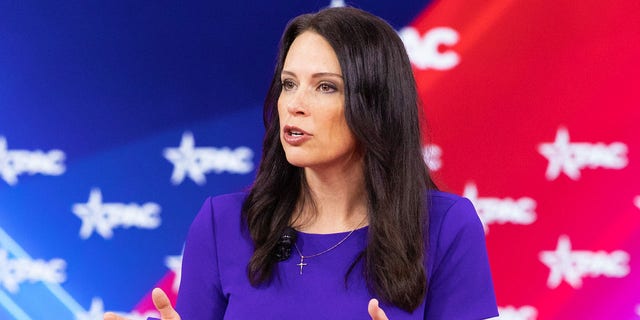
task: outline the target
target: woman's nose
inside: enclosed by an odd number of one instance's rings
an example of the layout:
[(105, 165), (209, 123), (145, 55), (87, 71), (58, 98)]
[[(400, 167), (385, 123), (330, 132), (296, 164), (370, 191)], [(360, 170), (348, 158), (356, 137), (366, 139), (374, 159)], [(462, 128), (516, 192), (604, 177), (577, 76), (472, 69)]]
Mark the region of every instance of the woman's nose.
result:
[(287, 107), (289, 113), (295, 115), (304, 116), (308, 114), (308, 100), (306, 96), (305, 90), (297, 90), (288, 94), (290, 99), (289, 99)]

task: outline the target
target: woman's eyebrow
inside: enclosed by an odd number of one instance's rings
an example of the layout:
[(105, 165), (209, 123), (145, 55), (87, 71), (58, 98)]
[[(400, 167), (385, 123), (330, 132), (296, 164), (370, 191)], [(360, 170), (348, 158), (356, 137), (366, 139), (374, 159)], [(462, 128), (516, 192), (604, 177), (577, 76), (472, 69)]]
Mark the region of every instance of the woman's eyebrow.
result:
[[(322, 77), (326, 76), (337, 77), (341, 79), (344, 77), (340, 74), (335, 73), (331, 72), (319, 72), (311, 75), (314, 78)], [(285, 70), (284, 70), (280, 73), (292, 76), (296, 76), (297, 75), (293, 72)]]

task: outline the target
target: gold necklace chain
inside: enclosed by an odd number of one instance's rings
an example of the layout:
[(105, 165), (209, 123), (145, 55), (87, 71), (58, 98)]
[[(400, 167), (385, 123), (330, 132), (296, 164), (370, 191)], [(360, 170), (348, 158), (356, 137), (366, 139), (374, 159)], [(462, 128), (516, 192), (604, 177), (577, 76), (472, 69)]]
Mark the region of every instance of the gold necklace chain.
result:
[(300, 263), (296, 264), (296, 265), (300, 267), (300, 275), (304, 274), (303, 273), (303, 267), (309, 265), (306, 263), (304, 263), (304, 259), (308, 259), (319, 256), (328, 252), (334, 249), (340, 245), (348, 239), (366, 220), (366, 215), (365, 218), (353, 229), (342, 239), (337, 243), (327, 249), (315, 254), (305, 256), (294, 242), (294, 246), (296, 250), (300, 256)]

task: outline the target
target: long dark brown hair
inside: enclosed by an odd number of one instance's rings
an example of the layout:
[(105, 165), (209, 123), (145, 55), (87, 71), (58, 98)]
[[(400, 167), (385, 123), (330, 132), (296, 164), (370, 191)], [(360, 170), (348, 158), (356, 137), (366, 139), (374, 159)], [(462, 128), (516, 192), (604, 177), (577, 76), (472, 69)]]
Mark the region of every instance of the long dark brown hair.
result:
[(306, 31), (312, 31), (324, 37), (330, 44), (338, 57), (345, 83), (345, 115), (347, 123), (364, 152), (364, 165), (365, 185), (368, 204), (369, 226), (367, 246), (352, 266), (362, 259), (364, 274), (369, 288), (386, 301), (411, 312), (424, 301), (427, 284), (425, 272), (425, 247), (428, 237), (428, 219), (427, 200), (428, 190), (436, 188), (429, 176), (428, 169), (423, 160), (420, 127), (420, 109), (410, 62), (402, 42), (394, 30), (383, 20), (373, 15), (355, 8), (329, 8), (314, 14), (301, 15), (289, 22), (281, 38), (275, 71), (264, 105), (263, 115), (266, 131), (263, 143), (262, 157), (255, 182), (243, 205), (242, 217), (249, 230), (255, 249), (248, 265), (248, 276), (252, 285), (257, 286), (269, 282), (277, 265), (273, 252), (279, 238), (290, 223), (298, 202), (310, 193), (302, 169), (287, 162), (280, 138), (277, 103), (282, 87), (280, 76), (288, 50), (296, 37)]

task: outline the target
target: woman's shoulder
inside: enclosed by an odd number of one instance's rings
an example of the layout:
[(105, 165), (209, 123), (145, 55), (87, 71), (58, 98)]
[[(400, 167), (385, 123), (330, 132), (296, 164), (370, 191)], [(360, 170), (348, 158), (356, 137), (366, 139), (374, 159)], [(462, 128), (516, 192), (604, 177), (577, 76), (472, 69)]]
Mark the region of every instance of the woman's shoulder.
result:
[(470, 200), (464, 197), (450, 193), (438, 191), (429, 193), (429, 232), (430, 241), (427, 254), (429, 290), (427, 294), (427, 309), (426, 318), (466, 319), (474, 318), (481, 319), (497, 315), (495, 296), (489, 267), (483, 227), (479, 217)]
[(462, 202), (470, 202), (468, 199), (456, 194), (444, 191), (436, 190), (432, 190), (428, 192), (428, 205), (430, 210), (445, 211), (457, 203)]
[(210, 220), (215, 224), (226, 224), (239, 222), (242, 206), (245, 198), (247, 197), (248, 193), (244, 192), (236, 192), (238, 193), (219, 194), (221, 195), (209, 196), (204, 202), (195, 220)]
[(248, 192), (234, 192), (236, 193), (219, 194), (221, 195), (210, 196), (208, 199), (213, 205), (242, 205), (248, 194)]
[(427, 200), (427, 205), (429, 212), (429, 218), (431, 226), (439, 226), (446, 222), (452, 223), (461, 227), (469, 224), (474, 225), (480, 224), (480, 220), (474, 207), (470, 200), (462, 196), (447, 192), (435, 190), (429, 192)]

